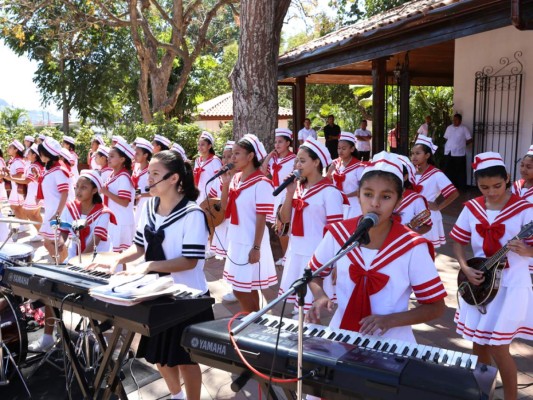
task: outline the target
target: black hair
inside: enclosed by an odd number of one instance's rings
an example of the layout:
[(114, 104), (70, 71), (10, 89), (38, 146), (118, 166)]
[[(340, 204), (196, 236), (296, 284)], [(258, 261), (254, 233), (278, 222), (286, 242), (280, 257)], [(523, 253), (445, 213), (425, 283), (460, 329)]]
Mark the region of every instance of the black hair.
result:
[(36, 162), (37, 163), (44, 167), (45, 164), (43, 162), (40, 157), (40, 154), (39, 153), (34, 151), (34, 150), (30, 148), (29, 150), (33, 153), (36, 154), (37, 157)]
[(310, 118), (304, 118), (304, 122), (307, 121), (311, 122)]
[(210, 140), (205, 137), (201, 137), (203, 138), (200, 138), (200, 140), (203, 140), (212, 146), (211, 147), (209, 150), (209, 153), (215, 155), (215, 151), (213, 147), (214, 145)]
[(163, 151), (171, 149), (166, 145), (159, 141), (154, 139), (154, 142), (158, 145), (160, 146), (162, 152)]
[(303, 145), (299, 148), (305, 151), (313, 161), (315, 160), (319, 160), (319, 164), (317, 168), (320, 174), (321, 173), (324, 167), (322, 164), (322, 162), (318, 156), (313, 150), (306, 146)]
[(429, 158), (427, 159), (427, 163), (431, 165), (435, 166), (435, 162), (433, 153), (430, 147), (422, 143), (416, 143), (413, 147), (417, 146), (421, 146), (421, 147), (425, 154), (430, 154)]
[(24, 155), (23, 151), (20, 150), (15, 146), (11, 144), (10, 146), (11, 146), (17, 151), (16, 155), (17, 153), (17, 156), (22, 157), (24, 157)]
[(255, 154), (255, 149), (251, 143), (246, 140), (242, 139), (236, 143), (236, 144), (247, 151), (249, 153), (254, 153), (254, 157), (252, 161), (254, 168), (258, 169), (261, 165), (261, 162), (259, 161), (256, 152)]
[[(93, 193), (92, 203), (95, 204), (101, 204), (103, 201), (97, 189), (97, 191), (94, 195)], [(80, 176), (78, 179), (84, 178), (85, 179), (91, 183), (92, 187), (98, 189), (98, 188), (94, 182), (90, 179), (84, 176)]]
[(151, 160), (152, 156), (152, 152), (151, 152), (148, 150), (146, 148), (137, 146), (136, 148), (139, 148), (143, 153), (148, 155), (147, 158), (148, 163)]
[(351, 156), (359, 159), (359, 153), (354, 143), (348, 140), (339, 140), (339, 144), (341, 142), (345, 142), (347, 143), (355, 149), (351, 152)]
[(38, 149), (39, 155), (42, 159), (42, 155), (43, 155), (50, 160), (45, 164), (45, 169), (47, 170), (51, 169), (54, 164), (59, 161), (59, 156), (55, 155), (53, 155), (46, 149), (42, 143), (38, 145)]
[(333, 114), (331, 114), (326, 117), (328, 118), (335, 118)]
[(124, 158), (125, 159), (124, 164), (124, 168), (129, 171), (130, 171), (131, 174), (132, 164), (132, 159), (125, 154), (120, 148), (113, 146), (112, 149), (114, 149), (118, 152), (119, 156)]
[(173, 150), (167, 150), (154, 154), (153, 159), (161, 162), (168, 171), (179, 175), (179, 179), (176, 186), (178, 191), (181, 189), (186, 198), (192, 201), (196, 201), (200, 193), (194, 182), (194, 176), (192, 167), (190, 163), (183, 160), (182, 156), (177, 152)]
[(2, 157), (5, 157), (3, 155), (3, 151), (4, 150), (0, 149), (0, 157), (4, 158)]
[[(533, 155), (526, 154), (522, 159), (523, 160), (528, 157), (530, 157), (533, 161)], [(0, 157), (2, 157), (2, 155), (0, 152)]]
[(404, 178), (406, 174), (408, 177), (408, 179), (403, 181), (403, 188), (406, 189), (413, 189), (413, 188), (412, 184), (409, 179), (409, 173), (407, 168), (404, 164), (402, 167)]
[(395, 175), (393, 173), (379, 170), (374, 170), (369, 172), (368, 172), (363, 175), (360, 181), (359, 186), (361, 188), (365, 182), (375, 177), (383, 178), (389, 180), (392, 184), (392, 188), (398, 195), (398, 199), (402, 198), (404, 186), (402, 181)]
[(365, 122), (363, 123), (368, 123), (366, 119), (362, 119), (361, 122), (361, 123)]
[(277, 137), (281, 137), (284, 138), (288, 143), (289, 141), (289, 146), (292, 145), (292, 138), (289, 137), (285, 135), (281, 135)]
[[(480, 179), (481, 178), (486, 178), (499, 177), (505, 180), (507, 180), (508, 174), (506, 169), (504, 166), (498, 165), (500, 166), (494, 166), (479, 170), (474, 172), (474, 174), (476, 181)], [(511, 185), (509, 181), (507, 186)]]
[(462, 115), (459, 113), (457, 113), (452, 117), (457, 118), (461, 121), (462, 121)]
[(70, 151), (75, 151), (75, 144), (73, 144), (65, 140), (64, 139), (63, 143), (68, 145)]
[(96, 153), (97, 154), (99, 154), (104, 157), (108, 158), (108, 155), (105, 155), (101, 150), (97, 150)]

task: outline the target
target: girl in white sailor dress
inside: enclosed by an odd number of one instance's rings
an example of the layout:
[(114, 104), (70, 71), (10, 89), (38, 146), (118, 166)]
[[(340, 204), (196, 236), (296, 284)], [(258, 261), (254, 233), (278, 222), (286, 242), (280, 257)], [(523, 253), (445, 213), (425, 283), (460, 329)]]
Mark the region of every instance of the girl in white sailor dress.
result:
[(472, 284), (477, 285), (483, 280), (483, 273), (467, 265), (465, 247), (470, 243), (475, 257), (489, 257), (496, 253), (502, 246), (508, 243), (507, 265), (503, 270), (499, 289), (494, 299), (486, 306), (485, 313), (459, 299), (459, 306), (455, 316), (457, 331), (463, 338), (473, 342), (473, 353), (479, 356), (479, 361), (488, 364), (494, 359), (502, 379), (505, 399), (517, 399), (517, 372), (516, 365), (509, 351), (510, 343), (516, 338), (533, 340), (533, 293), (528, 269), (529, 257), (533, 255), (533, 238), (509, 241), (520, 232), (522, 227), (533, 220), (533, 208), (532, 204), (507, 191), (509, 176), (502, 158), (498, 153), (488, 152), (477, 155), (474, 159), (473, 167), (477, 184), (483, 195), (467, 202), (450, 234), (454, 242), (454, 252), (462, 270)]
[[(217, 259), (225, 259), (227, 254), (227, 234), (229, 226), (229, 220), (225, 218), (222, 223), (216, 227), (211, 242), (210, 250), (214, 253)], [(220, 176), (211, 187), (209, 194), (210, 199), (216, 198), (221, 199), (222, 193), (222, 179)], [(222, 162), (224, 166), (231, 162), (233, 145), (236, 143), (233, 141), (227, 141), (224, 148)], [(235, 172), (235, 168), (229, 172), (232, 177)]]
[(226, 217), (230, 219), (230, 224), (228, 230), (228, 244), (227, 255), (224, 272), (224, 278), (230, 283), (243, 311), (248, 312), (258, 311), (260, 307), (258, 290), (267, 288), (276, 284), (277, 279), (268, 230), (266, 226), (266, 216), (272, 213), (273, 208), (272, 183), (259, 169), (260, 161), (267, 155), (264, 147), (255, 135), (247, 134), (233, 146), (232, 161), (238, 172), (231, 179), (229, 173), (223, 175), (223, 188), (221, 201)]
[(113, 172), (113, 169), (109, 166), (108, 162), (109, 152), (110, 148), (101, 144), (95, 154), (95, 160), (98, 166), (99, 166), (98, 170), (103, 183), (107, 181)]
[(338, 149), (339, 158), (333, 161), (332, 165), (329, 167), (327, 176), (332, 180), (335, 186), (345, 194), (349, 201), (349, 205), (345, 206), (343, 215), (343, 219), (352, 218), (361, 214), (361, 210), (358, 195), (359, 182), (364, 168), (364, 166), (356, 156), (357, 152), (355, 145), (356, 140), (354, 134), (349, 132), (341, 132), (339, 140)]
[[(441, 211), (454, 201), (459, 195), (457, 190), (443, 172), (434, 166), (433, 155), (437, 148), (433, 143), (431, 138), (423, 135), (419, 135), (411, 151), (411, 160), (417, 169), (415, 176), (415, 183), (413, 186), (414, 191), (425, 197), (428, 202), (429, 209), (431, 210), (431, 219), (433, 224), (431, 230), (423, 236), (432, 242), (434, 247), (437, 248), (446, 243), (446, 239), (442, 219)], [(437, 205), (435, 201), (441, 194), (445, 201)]]
[(64, 135), (63, 138), (63, 145), (62, 143), (63, 148), (67, 149), (70, 155), (72, 170), (73, 180), (74, 186), (79, 176), (79, 170), (78, 168), (79, 158), (75, 150), (75, 138)]
[(134, 156), (134, 152), (130, 145), (123, 141), (119, 141), (109, 150), (109, 166), (113, 168), (113, 172), (108, 180), (104, 184), (100, 192), (104, 197), (104, 204), (112, 211), (116, 218), (118, 224), (109, 226), (109, 234), (114, 252), (120, 252), (130, 247), (132, 243), (135, 232), (133, 204), (135, 193), (130, 174), (132, 161)]
[(3, 178), (4, 174), (4, 172), (7, 168), (5, 161), (3, 157), (3, 152), (1, 148), (0, 151), (0, 202), (4, 202), (8, 200), (7, 192), (5, 186), (5, 182)]
[[(323, 235), (325, 224), (341, 221), (343, 217), (343, 204), (349, 204), (342, 192), (332, 185), (330, 180), (322, 176), (322, 169), (331, 163), (331, 157), (326, 147), (318, 141), (309, 137), (300, 147), (297, 156), (296, 167), (301, 173), (300, 181), (290, 184), (287, 188), (287, 196), (281, 210), (281, 218), (284, 223), (291, 221), (291, 229), (290, 244), (279, 290), (280, 294), (284, 293), (292, 284), (296, 280), (302, 277), (304, 270)], [(312, 294), (308, 290), (304, 308), (306, 312), (311, 305), (313, 299)], [(334, 291), (331, 279), (328, 279), (328, 291), (333, 298)], [(296, 296), (292, 296), (287, 300), (296, 304)]]
[[(522, 159), (520, 165), (520, 171), (521, 179), (514, 182), (511, 188), (513, 193), (517, 195), (521, 198), (533, 204), (533, 144), (526, 154)], [(533, 278), (533, 257), (529, 261), (529, 269)]]
[(148, 185), (148, 165), (152, 156), (153, 146), (148, 140), (141, 138), (136, 138), (135, 159), (137, 166), (138, 164), (138, 169), (132, 173), (132, 181), (136, 192), (135, 225), (137, 226), (143, 207), (150, 197), (150, 192), (145, 189)]
[(209, 132), (203, 131), (199, 137), (197, 147), (199, 155), (194, 162), (194, 181), (200, 192), (197, 202), (199, 205), (204, 201), (213, 183), (212, 181), (206, 188), (206, 184), (222, 166), (220, 159), (215, 154), (214, 147), (214, 137)]
[[(198, 191), (194, 184), (192, 169), (176, 152), (169, 150), (155, 154), (149, 164), (149, 184), (152, 185), (170, 174), (168, 178), (150, 188), (151, 197), (144, 208), (137, 229), (133, 246), (118, 256), (110, 267), (113, 271), (118, 264), (130, 262), (144, 256), (146, 262), (128, 269), (128, 274), (147, 273), (170, 274), (175, 282), (199, 290), (208, 295), (209, 293), (204, 271), (205, 254), (208, 231), (205, 215), (195, 202)], [(183, 378), (187, 400), (200, 400), (202, 377), (200, 367), (191, 360), (188, 353), (180, 344), (182, 332), (189, 325), (215, 319), (211, 308), (211, 307), (153, 337), (142, 337), (136, 357), (143, 357), (148, 361), (155, 364), (168, 387), (172, 399), (181, 399), (186, 398), (181, 391), (180, 375)]]
[[(270, 176), (275, 189), (277, 189), (287, 176), (291, 174), (295, 167), (295, 163), (296, 155), (290, 149), (292, 142), (292, 131), (286, 128), (276, 128), (275, 134), (274, 150), (266, 157), (261, 168), (265, 175)], [(267, 216), (267, 222), (276, 224), (276, 215), (284, 201), (286, 193), (286, 189), (274, 198), (274, 209), (272, 215)], [(289, 236), (279, 236), (280, 243), (283, 256), (285, 256), (289, 242)], [(284, 261), (284, 257), (276, 261), (276, 265), (283, 265)]]
[[(28, 151), (28, 158), (30, 164), (27, 170), (26, 178), (27, 182), (27, 192), (24, 203), (24, 207), (27, 219), (34, 221), (42, 222), (41, 209), (43, 205), (43, 200), (38, 198), (38, 194), (39, 182), (45, 170), (44, 165), (39, 156), (38, 145), (33, 144)], [(29, 240), (32, 241), (37, 241), (43, 238), (38, 235)], [(40, 225), (36, 225), (37, 232), (40, 230)]]
[[(430, 242), (398, 222), (393, 216), (393, 211), (400, 202), (403, 176), (402, 165), (395, 154), (381, 152), (373, 157), (370, 167), (366, 168), (360, 183), (360, 198), (363, 215), (374, 212), (379, 218), (377, 224), (368, 231), (370, 242), (355, 248), (336, 262), (337, 276), (337, 297), (338, 307), (329, 325), (333, 328), (340, 328), (372, 335), (381, 335), (385, 338), (392, 338), (416, 343), (411, 325), (430, 321), (441, 316), (445, 309), (444, 299), (447, 295), (433, 260), (433, 250)], [(310, 263), (311, 270), (315, 271), (335, 256), (354, 231), (362, 216), (327, 225), (325, 237), (318, 246)], [(307, 316), (310, 321), (319, 323), (322, 312), (326, 309), (332, 310), (333, 303), (323, 290), (323, 278), (319, 277), (312, 280), (309, 286), (315, 297), (315, 301)], [(416, 308), (409, 309), (409, 296), (413, 291), (419, 304)], [(331, 272), (331, 266), (323, 275)]]
[[(8, 147), (8, 153), (11, 157), (7, 166), (7, 172), (5, 179), (9, 180), (10, 177), (18, 178), (22, 178), (25, 170), (25, 163), (23, 157), (23, 153), (24, 147), (18, 140), (14, 140)], [(20, 194), (18, 190), (18, 185), (14, 182), (11, 183), (11, 191), (9, 197), (9, 203), (12, 210), (16, 217), (21, 219), (25, 219), (24, 215), (24, 211), (22, 207), (24, 202), (24, 198), (23, 194)]]
[[(61, 217), (61, 221), (73, 226), (80, 220), (85, 220), (85, 227), (79, 230), (80, 248), (82, 254), (94, 252), (95, 248), (98, 253), (107, 252), (111, 251), (111, 243), (108, 239), (108, 227), (111, 223), (116, 225), (116, 219), (112, 212), (102, 204), (102, 200), (99, 191), (102, 186), (102, 181), (97, 170), (82, 170), (75, 187), (75, 200), (67, 203)], [(77, 234), (72, 229), (61, 228), (62, 236), (60, 241), (62, 246), (68, 236), (71, 240), (68, 248), (68, 260), (78, 255), (78, 246), (76, 240), (72, 240)]]
[[(432, 227), (431, 215), (423, 219), (417, 218), (417, 220), (413, 221), (414, 218), (418, 216), (423, 212), (430, 213), (427, 201), (424, 197), (413, 190), (414, 178), (416, 171), (416, 169), (407, 156), (397, 155), (403, 165), (404, 181), (404, 189), (401, 201), (394, 213), (400, 217), (402, 224), (407, 226), (422, 235), (428, 232)], [(413, 227), (411, 223), (418, 225)]]

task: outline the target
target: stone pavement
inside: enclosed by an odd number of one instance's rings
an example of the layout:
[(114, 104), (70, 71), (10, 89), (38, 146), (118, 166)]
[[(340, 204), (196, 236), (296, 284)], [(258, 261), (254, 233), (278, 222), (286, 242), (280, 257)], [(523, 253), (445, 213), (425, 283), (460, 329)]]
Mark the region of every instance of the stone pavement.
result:
[[(438, 254), (436, 260), (437, 267), (448, 293), (446, 300), (447, 309), (443, 317), (428, 324), (422, 324), (414, 326), (415, 334), (419, 343), (459, 351), (470, 352), (471, 344), (458, 336), (455, 332), (455, 326), (453, 319), (457, 303), (456, 296), (456, 278), (459, 267), (453, 256), (450, 239), (446, 245), (438, 249)], [(250, 381), (239, 393), (233, 393), (230, 388), (231, 381), (237, 377), (226, 372), (202, 365), (203, 377), (202, 400), (243, 399), (259, 399), (256, 382)], [(211, 294), (217, 299), (214, 309), (216, 318), (229, 317), (239, 311), (238, 303), (222, 303), (221, 298), (228, 290), (227, 285), (222, 281), (223, 261), (212, 258), (206, 264), (205, 270)], [(520, 340), (515, 340), (510, 348), (519, 368), (518, 381), (520, 386), (533, 383), (533, 343)], [(165, 399), (169, 397), (169, 393), (163, 380), (159, 379), (130, 394), (127, 398), (147, 400)], [(449, 232), (461, 209), (464, 201), (476, 195), (475, 191), (464, 195), (447, 209), (444, 214), (445, 232)], [(533, 399), (533, 386), (519, 390), (519, 399)], [(265, 303), (276, 297), (277, 287), (264, 291)], [(36, 250), (35, 260), (45, 256), (44, 248), (35, 246)], [(25, 242), (30, 235), (24, 234), (19, 242)], [(503, 398), (501, 388), (496, 393), (496, 398)], [(274, 246), (274, 252), (279, 254), (278, 246)], [(290, 309), (285, 315), (290, 318)], [(281, 278), (281, 269), (278, 274)], [(502, 383), (498, 380), (497, 386)]]

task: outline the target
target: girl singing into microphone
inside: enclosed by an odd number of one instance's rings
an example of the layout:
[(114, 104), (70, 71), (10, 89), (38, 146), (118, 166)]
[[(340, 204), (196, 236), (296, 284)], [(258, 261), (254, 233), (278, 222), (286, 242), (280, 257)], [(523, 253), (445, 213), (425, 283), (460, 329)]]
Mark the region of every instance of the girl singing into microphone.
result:
[[(171, 274), (174, 281), (209, 294), (204, 272), (205, 254), (208, 232), (205, 215), (195, 202), (198, 192), (195, 186), (191, 166), (175, 151), (163, 151), (154, 155), (149, 164), (149, 181), (151, 197), (143, 209), (133, 245), (117, 257), (111, 265), (102, 265), (114, 271), (119, 264), (131, 262), (138, 259), (144, 255), (145, 262), (127, 269), (129, 274), (148, 273)], [(209, 308), (157, 335), (150, 337), (142, 337), (136, 357), (145, 357), (148, 362), (155, 363), (171, 394), (172, 399), (185, 399), (181, 390), (180, 375), (183, 379), (188, 400), (199, 400), (201, 391), (201, 371), (199, 366), (191, 360), (188, 353), (179, 343), (183, 330), (189, 325), (214, 319), (213, 310)]]
[[(395, 154), (382, 152), (374, 156), (369, 166), (365, 168), (360, 184), (360, 200), (363, 215), (372, 213), (378, 216), (378, 223), (368, 231), (369, 243), (358, 246), (336, 262), (337, 276), (336, 288), (338, 307), (330, 323), (330, 327), (350, 330), (372, 335), (379, 335), (415, 343), (411, 325), (430, 321), (441, 316), (445, 309), (444, 300), (446, 293), (433, 261), (433, 248), (430, 242), (412, 231), (393, 218), (393, 212), (399, 204), (403, 190), (403, 165)], [(334, 257), (355, 230), (362, 216), (327, 225), (325, 235), (312, 256), (309, 266), (314, 271)], [(319, 323), (321, 314), (326, 309), (333, 311), (333, 303), (323, 289), (323, 278), (333, 270), (331, 266), (318, 278), (314, 278), (309, 286), (315, 298), (307, 318), (312, 322)], [(417, 308), (409, 309), (409, 297), (413, 291), (419, 303)]]

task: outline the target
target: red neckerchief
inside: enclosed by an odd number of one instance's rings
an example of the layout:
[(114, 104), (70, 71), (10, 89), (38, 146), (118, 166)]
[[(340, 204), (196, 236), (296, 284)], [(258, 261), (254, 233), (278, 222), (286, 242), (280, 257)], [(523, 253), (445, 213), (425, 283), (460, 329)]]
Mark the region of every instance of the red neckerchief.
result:
[(205, 166), (211, 162), (212, 162), (214, 158), (214, 154), (210, 154), (206, 160), (204, 161), (201, 160), (201, 156), (196, 159), (195, 162), (195, 167), (193, 171), (194, 181), (196, 186), (198, 186), (200, 179), (201, 175), (205, 170)]
[[(109, 188), (109, 185), (115, 181), (120, 176), (126, 176), (129, 180), (132, 186), (133, 186), (132, 178), (131, 177), (127, 169), (123, 168), (115, 175), (114, 172), (111, 175), (108, 180), (104, 183), (104, 187)], [(106, 208), (109, 204), (109, 198), (108, 196), (104, 196), (103, 201)]]
[(38, 180), (39, 184), (36, 197), (39, 201), (44, 199), (44, 195), (42, 187), (42, 183), (45, 177), (49, 174), (58, 170), (59, 170), (64, 173), (67, 178), (70, 178), (70, 169), (69, 171), (66, 165), (63, 161), (59, 160), (60, 161), (57, 161), (52, 165), (50, 169), (46, 170), (45, 170), (44, 174), (41, 175)]
[(533, 196), (533, 186), (527, 189), (525, 193), (523, 194), (521, 193), (524, 188), (525, 181), (524, 179), (520, 179), (520, 180), (514, 182), (513, 184), (513, 188), (516, 195), (523, 199), (527, 199), (529, 196)]
[(422, 183), (428, 179), (433, 175), (439, 172), (440, 172), (440, 170), (434, 166), (430, 164), (428, 167), (421, 176), (418, 182), (418, 183), (413, 184), (413, 190), (418, 193), (422, 193), (423, 187)]
[(139, 189), (138, 187), (139, 181), (141, 176), (148, 172), (148, 166), (142, 170), (138, 170), (133, 173), (131, 177), (132, 182), (135, 189)]
[(502, 208), (492, 224), (489, 224), (487, 216), (485, 200), (483, 196), (470, 200), (464, 204), (474, 216), (481, 224), (476, 224), (476, 231), (483, 239), (483, 251), (486, 257), (490, 257), (496, 253), (502, 246), (500, 240), (505, 233), (505, 225), (503, 222), (525, 210), (533, 206), (532, 204), (522, 199), (516, 194), (511, 194), (510, 198), (503, 208)]
[(254, 185), (265, 178), (265, 176), (259, 169), (247, 177), (245, 181), (242, 181), (240, 187), (236, 189), (242, 175), (242, 172), (236, 173), (230, 186), (228, 195), (228, 199), (225, 214), (225, 218), (231, 218), (230, 223), (234, 225), (239, 225), (238, 213), (236, 205), (236, 200), (242, 191)]
[[(305, 200), (311, 197), (322, 190), (327, 187), (333, 187), (337, 189), (328, 178), (323, 178), (309, 189), (304, 195), (302, 194), (303, 190), (299, 182), (295, 193), (296, 197), (292, 201), (292, 207), (294, 208), (294, 212), (292, 222), (292, 235), (297, 236), (304, 236), (304, 229), (303, 212), (304, 208), (308, 206), (308, 204)], [(346, 196), (341, 191), (343, 198), (343, 204), (349, 205), (349, 202)]]
[(280, 181), (279, 172), (282, 168), (282, 165), (290, 161), (295, 159), (296, 157), (293, 153), (289, 153), (288, 155), (280, 159), (277, 155), (274, 156), (272, 160), (273, 162), (271, 166), (272, 170), (272, 182), (275, 187), (279, 186), (281, 182)]
[[(361, 250), (358, 246), (346, 254), (350, 261), (349, 272), (350, 279), (355, 283), (355, 287), (349, 300), (339, 328), (357, 331), (361, 328), (360, 322), (363, 318), (372, 314), (370, 296), (379, 292), (385, 287), (389, 280), (389, 276), (378, 271), (383, 268), (419, 244), (424, 243), (428, 245), (430, 254), (434, 259), (434, 252), (433, 245), (428, 240), (413, 232), (399, 222), (393, 220), (390, 231), (368, 270), (364, 269), (365, 265)], [(343, 246), (355, 230), (362, 216), (328, 225), (325, 229), (330, 232), (339, 245)]]
[[(112, 211), (100, 203), (96, 203), (87, 216), (86, 221), (86, 226), (79, 231), (80, 245), (82, 254), (85, 250), (87, 245), (86, 241), (90, 233), (90, 225), (100, 217), (104, 213), (109, 214), (110, 218), (110, 222), (116, 225), (117, 223), (116, 219)], [(67, 203), (66, 206), (74, 221), (81, 218), (81, 203), (77, 200)]]
[(43, 166), (37, 163), (33, 163), (29, 165), (27, 177), (30, 181), (39, 183), (40, 178), (43, 174), (44, 168)]
[(416, 199), (421, 198), (424, 202), (426, 208), (428, 208), (428, 204), (426, 199), (415, 191), (409, 189), (405, 189), (402, 198), (401, 202), (397, 209), (396, 208), (395, 213), (398, 213), (402, 211), (415, 201)]
[(353, 157), (343, 171), (339, 171), (342, 166), (342, 160), (339, 156), (334, 162), (334, 171), (332, 175), (332, 178), (335, 185), (339, 190), (343, 191), (344, 182), (346, 178), (346, 174), (354, 170), (360, 166), (360, 162), (357, 158)]

